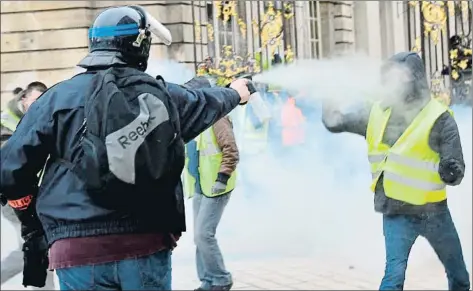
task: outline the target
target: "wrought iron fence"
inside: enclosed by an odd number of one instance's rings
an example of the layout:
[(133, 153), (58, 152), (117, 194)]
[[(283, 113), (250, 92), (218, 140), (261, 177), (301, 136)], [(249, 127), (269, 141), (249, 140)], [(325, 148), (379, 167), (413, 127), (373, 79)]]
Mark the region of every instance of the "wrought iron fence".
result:
[(409, 46), (411, 50), (419, 53), (422, 57), (431, 83), (434, 96), (443, 100), (447, 103), (466, 103), (471, 104), (472, 100), (472, 23), (473, 5), (471, 1), (407, 1), (407, 30)]
[(210, 74), (218, 77), (218, 82), (224, 83), (241, 73), (254, 73), (259, 72), (279, 63), (289, 63), (295, 58), (297, 47), (297, 38), (295, 1), (194, 1), (194, 6), (199, 6), (198, 13), (194, 8), (192, 16), (194, 25), (194, 55), (196, 62), (196, 70), (198, 74)]

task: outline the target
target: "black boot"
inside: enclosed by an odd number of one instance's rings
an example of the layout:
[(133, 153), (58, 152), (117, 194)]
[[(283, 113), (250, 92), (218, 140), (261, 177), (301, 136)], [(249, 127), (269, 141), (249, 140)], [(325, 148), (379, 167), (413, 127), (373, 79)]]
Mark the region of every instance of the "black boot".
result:
[(232, 288), (233, 284), (232, 282), (231, 284), (230, 284), (223, 286), (211, 286), (211, 289), (209, 290), (216, 291), (228, 291)]

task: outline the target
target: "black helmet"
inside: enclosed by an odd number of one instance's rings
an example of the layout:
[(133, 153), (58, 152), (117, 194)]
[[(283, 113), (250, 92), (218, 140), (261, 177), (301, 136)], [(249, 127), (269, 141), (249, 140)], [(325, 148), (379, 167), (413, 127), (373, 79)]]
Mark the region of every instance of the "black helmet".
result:
[[(171, 37), (170, 33), (166, 28), (150, 15), (140, 6), (121, 6), (109, 8), (102, 12), (98, 15), (89, 31), (89, 55), (79, 65), (84, 67), (103, 66), (117, 64), (125, 64), (142, 70), (146, 70), (151, 44), (151, 33), (155, 34), (163, 40), (168, 46), (171, 42)], [(108, 63), (103, 63), (103, 57), (108, 57)]]

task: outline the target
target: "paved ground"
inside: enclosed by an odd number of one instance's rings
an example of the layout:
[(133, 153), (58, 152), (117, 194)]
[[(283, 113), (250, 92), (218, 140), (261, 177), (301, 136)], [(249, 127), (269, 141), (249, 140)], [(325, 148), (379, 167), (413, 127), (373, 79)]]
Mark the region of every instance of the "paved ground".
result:
[[(304, 211), (304, 217), (315, 212), (310, 228), (296, 222), (302, 221), (295, 209), (289, 211), (290, 215), (283, 219), (269, 214), (287, 212), (287, 205), (282, 209), (272, 208), (264, 201), (265, 207), (270, 209), (262, 214), (255, 211), (241, 211), (262, 202), (255, 199), (248, 201), (238, 201), (236, 195), (232, 205), (228, 210), (219, 232), (219, 243), (224, 253), (228, 269), (232, 272), (235, 281), (234, 290), (376, 290), (383, 274), (384, 254), (384, 242), (379, 215), (369, 212), (371, 206), (368, 201), (362, 201), (368, 209), (362, 209), (363, 205), (356, 205), (355, 210), (343, 209), (343, 215), (333, 215), (322, 210), (332, 207), (319, 207), (315, 204), (309, 206), (313, 207), (312, 212)], [(446, 290), (447, 281), (442, 267), (432, 249), (425, 240), (420, 238), (416, 243), (411, 253), (405, 288), (407, 290)], [(188, 221), (189, 231), (179, 242), (179, 246), (173, 256), (173, 290), (192, 290), (198, 287), (194, 263), (194, 247), (192, 233), (192, 221)], [(470, 274), (472, 269), (471, 212), (471, 184), (466, 184), (449, 203), (462, 240), (463, 250)], [(1, 252), (2, 258), (17, 246), (12, 227), (2, 220), (1, 229)], [(17, 276), (0, 287), (1, 290), (25, 290), (21, 285), (21, 276)], [(326, 220), (330, 220), (326, 227), (322, 226)], [(316, 221), (315, 216), (324, 218)], [(349, 205), (354, 203), (351, 199)]]
[[(368, 271), (359, 269), (355, 266), (351, 266), (324, 261), (318, 262), (307, 259), (282, 259), (256, 262), (231, 262), (227, 265), (233, 272), (235, 284), (233, 289), (238, 290), (377, 290), (383, 271), (382, 269)], [(446, 290), (446, 279), (442, 268), (439, 263), (435, 263), (426, 268), (415, 267), (408, 270), (405, 290)], [(173, 289), (178, 290), (189, 290), (197, 287), (199, 282), (195, 279), (195, 272), (192, 266), (181, 266), (175, 268)]]
[[(326, 260), (316, 261), (316, 260), (292, 258), (288, 259), (229, 262), (228, 267), (233, 273), (235, 284), (233, 290), (377, 290), (383, 269), (371, 270), (363, 269), (345, 264), (336, 263)], [(428, 266), (416, 266), (408, 269), (405, 290), (446, 290), (446, 279), (442, 268), (438, 262), (434, 262)], [(193, 290), (199, 286), (193, 265), (178, 263), (174, 265), (173, 290)], [(26, 290), (20, 286), (20, 278), (16, 277), (2, 286), (1, 290)]]

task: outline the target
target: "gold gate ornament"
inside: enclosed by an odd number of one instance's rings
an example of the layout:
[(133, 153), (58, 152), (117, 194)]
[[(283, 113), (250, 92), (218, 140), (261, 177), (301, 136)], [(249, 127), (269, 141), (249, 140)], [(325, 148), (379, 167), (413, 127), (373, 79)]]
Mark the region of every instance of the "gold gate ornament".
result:
[(445, 12), (445, 5), (444, 1), (422, 1), (422, 12), (425, 20), (424, 23), (425, 34), (430, 34), (432, 41), (436, 44), (438, 44), (440, 31), (445, 31), (446, 25), (447, 16)]

